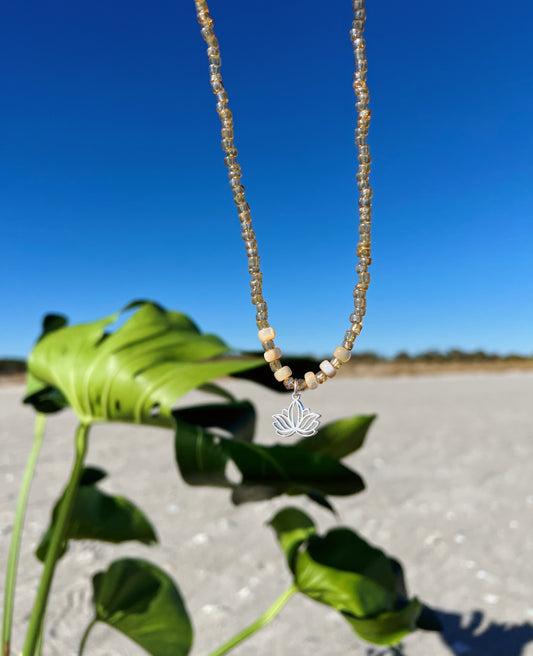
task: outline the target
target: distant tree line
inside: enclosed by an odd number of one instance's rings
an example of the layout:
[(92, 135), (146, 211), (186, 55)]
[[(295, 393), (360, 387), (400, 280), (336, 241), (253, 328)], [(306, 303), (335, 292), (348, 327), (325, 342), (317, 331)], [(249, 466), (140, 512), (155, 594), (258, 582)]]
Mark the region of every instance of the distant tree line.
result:
[[(353, 351), (351, 359), (352, 363), (371, 364), (385, 362), (408, 363), (420, 362), (433, 363), (463, 362), (468, 363), (491, 362), (506, 362), (523, 361), (533, 359), (533, 354), (527, 356), (516, 354), (501, 355), (492, 353), (488, 353), (482, 350), (470, 351), (464, 351), (456, 348), (445, 351), (440, 351), (436, 349), (432, 349), (415, 354), (411, 354), (406, 351), (400, 351), (394, 357), (390, 358), (371, 351)], [(12, 375), (26, 372), (26, 363), (24, 359), (10, 358), (0, 358), (0, 375)], [(313, 358), (289, 357), (290, 360), (306, 366), (314, 366), (319, 360)], [(261, 353), (254, 352), (244, 354), (257, 356)]]
[(9, 358), (2, 358), (0, 361), (0, 374), (8, 375), (17, 374), (26, 372), (26, 363), (23, 359)]
[(411, 354), (405, 351), (401, 351), (391, 358), (384, 357), (372, 352), (361, 352), (353, 351), (351, 360), (364, 363), (385, 362), (425, 362), (432, 363), (461, 362), (470, 363), (474, 362), (517, 361), (528, 360), (533, 358), (533, 354), (529, 356), (514, 354), (503, 355), (492, 353), (488, 353), (482, 350), (470, 351), (465, 351), (455, 348), (444, 351), (440, 351), (436, 349), (432, 349), (415, 354)]

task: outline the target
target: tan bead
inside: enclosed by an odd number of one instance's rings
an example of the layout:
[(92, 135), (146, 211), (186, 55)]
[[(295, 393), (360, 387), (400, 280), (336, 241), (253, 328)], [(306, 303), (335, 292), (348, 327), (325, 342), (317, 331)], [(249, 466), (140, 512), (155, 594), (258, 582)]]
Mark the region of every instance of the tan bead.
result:
[(259, 329), (258, 336), (260, 341), (263, 342), (269, 341), (274, 339), (275, 335), (275, 330), (271, 327), (269, 326), (260, 330)]
[(315, 374), (312, 371), (305, 373), (304, 379), (306, 384), (309, 389), (316, 389), (318, 386), (317, 378)]
[(337, 358), (333, 357), (330, 361), (333, 367), (338, 370), (339, 369), (340, 369), (343, 363)]
[(347, 349), (342, 346), (338, 346), (334, 351), (334, 355), (340, 362), (344, 363), (350, 360), (351, 356), (351, 352)]
[(327, 377), (322, 371), (316, 374), (317, 383), (318, 382), (320, 384), (324, 383), (327, 379)]
[(292, 371), (290, 367), (288, 366), (283, 366), (283, 367), (274, 373), (276, 380), (281, 382), (292, 375)]
[(282, 354), (280, 348), (272, 348), (264, 353), (264, 357), (266, 361), (270, 363), (271, 362), (280, 358)]
[(322, 372), (329, 378), (331, 378), (335, 376), (337, 372), (336, 370), (329, 360), (323, 360), (325, 361), (321, 362), (319, 366)]

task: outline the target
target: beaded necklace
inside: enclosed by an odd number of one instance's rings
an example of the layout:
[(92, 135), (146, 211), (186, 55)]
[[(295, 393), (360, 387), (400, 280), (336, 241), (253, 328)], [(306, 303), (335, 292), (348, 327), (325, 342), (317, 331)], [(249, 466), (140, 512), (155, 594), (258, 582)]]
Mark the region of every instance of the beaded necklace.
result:
[(335, 348), (332, 359), (321, 362), (317, 374), (309, 370), (302, 379), (294, 378), (291, 369), (281, 363), (281, 350), (274, 345), (275, 331), (268, 323), (268, 309), (262, 293), (262, 276), (256, 238), (253, 230), (250, 208), (246, 200), (244, 187), (241, 182), (241, 167), (237, 160), (237, 151), (234, 141), (234, 127), (232, 113), (228, 107), (228, 96), (222, 81), (220, 51), (206, 0), (195, 0), (197, 15), (201, 28), (201, 34), (206, 43), (211, 87), (217, 99), (216, 109), (221, 122), (222, 148), (235, 204), (237, 208), (248, 259), (248, 269), (251, 276), (251, 299), (256, 308), (256, 318), (259, 339), (265, 352), (264, 357), (275, 377), (288, 390), (293, 390), (292, 403), (278, 415), (273, 416), (273, 425), (279, 435), (286, 436), (294, 434), (308, 436), (316, 434), (320, 415), (305, 408), (300, 400), (300, 393), (306, 388), (312, 390), (336, 375), (338, 369), (350, 359), (354, 341), (361, 330), (366, 308), (366, 294), (371, 279), (367, 269), (371, 263), (371, 204), (372, 192), (369, 182), (371, 160), (367, 138), (371, 113), (368, 108), (369, 94), (366, 83), (367, 63), (363, 34), (366, 16), (365, 0), (352, 0), (354, 16), (350, 33), (355, 59), (354, 87), (358, 119), (355, 134), (355, 143), (358, 155), (357, 183), (359, 190), (359, 241), (356, 252), (358, 263), (356, 267), (357, 281), (353, 294), (354, 300), (354, 312), (349, 316), (350, 326), (341, 345)]

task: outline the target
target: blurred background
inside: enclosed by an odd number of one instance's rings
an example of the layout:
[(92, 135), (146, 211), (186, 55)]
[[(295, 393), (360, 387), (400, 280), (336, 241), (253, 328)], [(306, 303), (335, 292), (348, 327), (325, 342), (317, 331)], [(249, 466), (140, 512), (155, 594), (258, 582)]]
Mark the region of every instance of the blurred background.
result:
[[(150, 298), (191, 315), (203, 330), (216, 332), (237, 348), (257, 349), (254, 309), (250, 304), (246, 256), (224, 166), (214, 97), (210, 91), (206, 56), (192, 2), (93, 1), (40, 3), (30, 0), (5, 5), (0, 28), (1, 105), (0, 210), (2, 218), (1, 296), (3, 309), (0, 356), (25, 357), (39, 332), (42, 314), (62, 311), (74, 322), (88, 321), (113, 312), (133, 298)], [(372, 119), (369, 138), (373, 160), (374, 216), (373, 257), (367, 319), (356, 349), (384, 355), (454, 349), (524, 355), (533, 354), (532, 210), (533, 198), (532, 127), (533, 94), (531, 82), (533, 4), (528, 0), (509, 2), (465, 0), (451, 11), (448, 3), (368, 1), (366, 30)], [(356, 119), (352, 87), (353, 57), (349, 35), (352, 3), (210, 1), (222, 55), (222, 70), (235, 120), (236, 143), (258, 239), (271, 322), (285, 351), (314, 355), (331, 352), (347, 330), (355, 278), (357, 227), (356, 153), (352, 137)]]

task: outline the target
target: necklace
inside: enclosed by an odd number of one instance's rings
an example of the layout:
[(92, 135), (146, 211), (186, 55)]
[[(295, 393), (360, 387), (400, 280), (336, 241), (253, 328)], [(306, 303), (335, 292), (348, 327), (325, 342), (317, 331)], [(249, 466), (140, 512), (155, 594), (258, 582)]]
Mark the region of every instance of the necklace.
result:
[(359, 190), (359, 239), (356, 252), (358, 263), (356, 267), (357, 281), (353, 294), (354, 300), (354, 312), (349, 316), (350, 326), (341, 344), (335, 348), (332, 359), (321, 362), (317, 374), (309, 370), (302, 379), (293, 377), (291, 369), (281, 363), (281, 350), (274, 345), (275, 332), (268, 322), (268, 309), (262, 293), (262, 276), (256, 238), (253, 229), (250, 210), (241, 180), (242, 175), (234, 140), (234, 126), (232, 113), (228, 106), (228, 96), (222, 81), (220, 51), (206, 0), (195, 0), (197, 15), (201, 28), (201, 34), (206, 43), (211, 87), (217, 99), (216, 109), (221, 122), (222, 148), (235, 204), (237, 208), (248, 259), (248, 268), (251, 278), (251, 300), (256, 309), (256, 320), (259, 338), (265, 352), (264, 357), (275, 377), (288, 390), (293, 390), (292, 401), (289, 407), (273, 417), (274, 428), (280, 436), (298, 435), (305, 436), (314, 435), (317, 431), (320, 415), (304, 407), (300, 399), (301, 392), (306, 388), (312, 390), (334, 377), (341, 366), (350, 359), (354, 341), (361, 330), (366, 308), (366, 295), (370, 280), (368, 269), (371, 263), (371, 206), (372, 192), (369, 182), (371, 160), (367, 138), (371, 113), (368, 108), (369, 94), (366, 83), (367, 63), (363, 34), (366, 16), (365, 0), (352, 0), (354, 16), (350, 33), (355, 59), (354, 87), (358, 119), (355, 134), (355, 143), (358, 155), (357, 183)]

